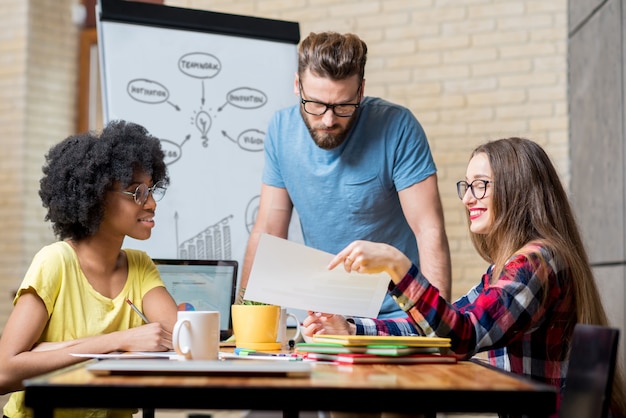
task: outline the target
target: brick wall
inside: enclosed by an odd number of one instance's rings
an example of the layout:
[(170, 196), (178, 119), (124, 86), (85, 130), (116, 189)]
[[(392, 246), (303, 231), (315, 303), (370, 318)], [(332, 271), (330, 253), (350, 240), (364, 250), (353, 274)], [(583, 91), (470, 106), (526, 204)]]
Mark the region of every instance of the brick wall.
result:
[(2, 152), (0, 156), (0, 228), (2, 238), (0, 245), (0, 322), (3, 326), (12, 307), (10, 294), (21, 280), (35, 252), (41, 247), (54, 239), (47, 224), (43, 222), (44, 212), (38, 196), (39, 180), (45, 153), (52, 144), (72, 133), (75, 125), (75, 111), (77, 51), (79, 28), (71, 22), (71, 6), (76, 1), (68, 0), (57, 0), (53, 2), (45, 0), (4, 0), (0, 12), (0, 98), (0, 120), (2, 143)]
[[(484, 140), (514, 135), (531, 137), (544, 145), (561, 171), (564, 181), (568, 180), (568, 131), (566, 87), (566, 0), (461, 0), (455, 1), (429, 0), (169, 0), (168, 5), (300, 22), (302, 37), (313, 31), (331, 30), (358, 33), (369, 45), (366, 94), (381, 97), (408, 106), (422, 123), (428, 135), (438, 168), (453, 265), (453, 296), (460, 295), (476, 282), (487, 265), (478, 258), (467, 237), (463, 208), (454, 191), (454, 183), (463, 177), (470, 150)], [(4, 0), (0, 12), (0, 110), (3, 151), (0, 155), (0, 227), (3, 239), (0, 243), (0, 295), (6, 302), (0, 304), (0, 325), (4, 324), (11, 306), (8, 293), (21, 279), (34, 253), (53, 239), (37, 194), (44, 154), (51, 145), (74, 132), (79, 28), (70, 21), (72, 6), (79, 0)]]
[(355, 32), (367, 42), (369, 51), (366, 72), (366, 95), (378, 96), (409, 107), (425, 127), (439, 171), (439, 182), (443, 200), (447, 231), (451, 247), (453, 270), (453, 297), (461, 295), (477, 282), (487, 265), (475, 252), (468, 238), (463, 206), (456, 195), (455, 182), (463, 178), (470, 151), (482, 141), (507, 136), (526, 136), (541, 143), (552, 157), (566, 183), (568, 179), (568, 125), (566, 83), (567, 0), (544, 1), (526, 0), (462, 0), (456, 1), (418, 0), (165, 0), (168, 5), (300, 22), (301, 37), (313, 31)]
[(5, 319), (11, 308), (10, 299), (10, 287), (16, 283), (21, 271), (19, 262), (21, 251), (23, 220), (22, 214), (25, 198), (23, 191), (24, 152), (22, 142), (25, 134), (26, 104), (26, 76), (27, 58), (26, 53), (27, 35), (28, 3), (18, 0), (7, 0), (0, 10), (0, 24), (3, 29), (0, 38), (0, 123), (2, 146), (0, 157), (0, 232), (2, 238), (0, 242), (0, 316)]

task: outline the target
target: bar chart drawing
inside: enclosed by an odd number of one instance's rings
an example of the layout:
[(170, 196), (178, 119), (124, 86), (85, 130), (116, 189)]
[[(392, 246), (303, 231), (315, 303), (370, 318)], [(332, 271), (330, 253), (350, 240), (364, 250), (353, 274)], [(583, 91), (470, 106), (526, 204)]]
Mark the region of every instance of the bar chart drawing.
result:
[(233, 217), (232, 215), (222, 219), (218, 222), (205, 228), (193, 237), (184, 241), (177, 246), (178, 258), (183, 259), (232, 259), (232, 246), (231, 223)]

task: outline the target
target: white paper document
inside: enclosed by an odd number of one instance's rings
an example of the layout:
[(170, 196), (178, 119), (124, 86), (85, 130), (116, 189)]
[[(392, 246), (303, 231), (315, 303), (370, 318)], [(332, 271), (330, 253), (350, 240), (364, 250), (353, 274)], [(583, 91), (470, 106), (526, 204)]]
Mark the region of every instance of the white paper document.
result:
[(391, 278), (385, 273), (371, 274), (347, 273), (341, 264), (331, 271), (326, 267), (335, 255), (270, 235), (263, 234), (260, 238), (245, 294), (245, 299), (279, 305), (283, 307), (352, 316), (377, 317)]
[(91, 358), (100, 359), (138, 359), (161, 358), (175, 360), (178, 358), (178, 354), (173, 351), (169, 351), (165, 352), (121, 352), (105, 353), (101, 354), (97, 353), (71, 353), (72, 356), (79, 357)]

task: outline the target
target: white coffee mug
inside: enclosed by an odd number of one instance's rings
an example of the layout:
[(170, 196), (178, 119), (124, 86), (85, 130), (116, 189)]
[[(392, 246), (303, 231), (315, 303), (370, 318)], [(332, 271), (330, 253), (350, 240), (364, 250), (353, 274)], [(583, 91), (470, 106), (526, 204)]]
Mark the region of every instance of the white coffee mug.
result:
[(281, 348), (286, 349), (290, 348), (289, 345), (289, 340), (287, 337), (287, 318), (290, 317), (295, 320), (296, 325), (295, 330), (295, 335), (291, 339), (295, 342), (299, 341), (301, 331), (300, 330), (300, 322), (296, 315), (290, 312), (287, 312), (287, 308), (281, 308), (279, 323), (278, 332), (277, 342), (281, 343)]
[(174, 349), (184, 360), (218, 360), (219, 354), (220, 328), (220, 322), (219, 311), (177, 311), (177, 321), (173, 329), (172, 340)]

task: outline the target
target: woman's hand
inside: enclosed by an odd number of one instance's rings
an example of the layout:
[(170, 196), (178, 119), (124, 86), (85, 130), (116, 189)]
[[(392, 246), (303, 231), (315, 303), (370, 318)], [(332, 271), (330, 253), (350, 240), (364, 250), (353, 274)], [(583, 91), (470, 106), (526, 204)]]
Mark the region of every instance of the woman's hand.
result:
[(331, 270), (341, 264), (347, 272), (353, 272), (372, 274), (383, 272), (387, 272), (391, 277), (394, 283), (398, 283), (406, 274), (413, 263), (403, 253), (391, 245), (360, 240), (362, 241), (354, 241), (341, 251), (332, 259), (327, 268)]
[(165, 329), (159, 322), (153, 322), (152, 323), (118, 332), (121, 340), (119, 351), (165, 351), (173, 349), (171, 333)]
[[(103, 353), (115, 351), (167, 351), (173, 349), (171, 333), (156, 321), (145, 325), (111, 333), (60, 342), (42, 342), (33, 347), (32, 351), (44, 351), (59, 350), (74, 347), (77, 352)], [(94, 345), (100, 347), (94, 351)], [(90, 348), (83, 348), (83, 344)]]
[(302, 332), (304, 336), (311, 337), (315, 334), (348, 335), (354, 335), (356, 332), (356, 326), (346, 320), (343, 316), (339, 315), (308, 311), (308, 315), (302, 323)]

